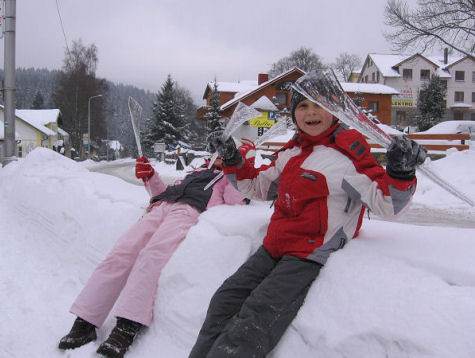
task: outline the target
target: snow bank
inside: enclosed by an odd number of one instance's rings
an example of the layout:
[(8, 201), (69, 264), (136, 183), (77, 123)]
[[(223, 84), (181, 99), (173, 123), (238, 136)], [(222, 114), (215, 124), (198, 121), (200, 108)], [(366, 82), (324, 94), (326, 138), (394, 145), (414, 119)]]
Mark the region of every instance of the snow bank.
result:
[[(357, 357), (441, 357), (471, 358), (475, 356), (475, 266), (473, 260), (475, 230), (452, 227), (422, 226), (367, 220), (359, 237), (331, 257), (313, 286), (303, 307), (270, 358)], [(114, 323), (112, 314), (98, 333), (98, 341), (64, 354), (56, 348), (59, 338), (68, 331), (74, 319), (67, 311), (93, 269), (113, 245), (116, 239), (142, 215), (148, 199), (144, 189), (109, 175), (90, 172), (83, 166), (49, 150), (38, 148), (26, 158), (0, 169), (0, 234), (3, 248), (0, 252), (0, 293), (2, 321), (0, 328), (0, 357), (93, 357), (98, 346), (107, 336)], [(252, 203), (248, 206), (233, 207), (221, 206), (205, 212), (167, 265), (160, 280), (153, 324), (137, 340), (126, 357), (187, 357), (204, 318), (210, 297), (223, 280), (236, 270), (260, 244), (272, 211), (268, 203)], [(453, 173), (454, 183), (462, 183), (473, 197), (475, 169), (465, 164), (474, 159), (472, 154), (454, 154), (434, 164), (447, 175), (465, 162), (463, 174)], [(438, 204), (459, 212), (472, 210), (441, 193), (430, 183), (420, 178), (421, 193), (416, 194), (416, 205)], [(156, 165), (156, 169), (171, 176), (172, 170)], [(185, 173), (174, 172), (178, 178)]]

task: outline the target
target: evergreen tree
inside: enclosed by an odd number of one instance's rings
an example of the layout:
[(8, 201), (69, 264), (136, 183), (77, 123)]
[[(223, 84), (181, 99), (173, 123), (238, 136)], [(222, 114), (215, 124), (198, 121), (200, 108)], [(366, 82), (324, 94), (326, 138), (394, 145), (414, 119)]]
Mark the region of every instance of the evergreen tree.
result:
[(220, 97), (220, 92), (219, 94), (216, 78), (215, 78), (213, 86), (213, 91), (211, 96), (210, 103), (208, 110), (205, 116), (207, 119), (207, 125), (209, 132), (214, 132), (212, 131), (223, 129), (222, 123), (221, 122), (220, 105), (219, 101)]
[(43, 109), (44, 107), (44, 101), (43, 97), (39, 91), (37, 91), (31, 107), (31, 109)]
[(417, 105), (418, 115), (416, 118), (416, 123), (421, 132), (430, 128), (441, 121), (445, 113), (445, 105), (444, 98), (446, 93), (446, 89), (443, 84), (439, 76), (433, 75), (430, 81), (423, 86), (419, 93)]
[(145, 127), (145, 132), (143, 136), (144, 151), (149, 156), (153, 154), (153, 144), (157, 142), (164, 142), (167, 146), (176, 147), (179, 141), (187, 141), (188, 127), (185, 118), (185, 107), (183, 101), (180, 100), (175, 83), (169, 74), (157, 95), (156, 100), (153, 105), (153, 117), (149, 120)]
[(361, 107), (361, 105), (365, 100), (364, 96), (363, 98), (361, 92), (357, 91), (356, 93), (355, 91), (354, 97), (352, 99), (355, 104), (359, 107)]

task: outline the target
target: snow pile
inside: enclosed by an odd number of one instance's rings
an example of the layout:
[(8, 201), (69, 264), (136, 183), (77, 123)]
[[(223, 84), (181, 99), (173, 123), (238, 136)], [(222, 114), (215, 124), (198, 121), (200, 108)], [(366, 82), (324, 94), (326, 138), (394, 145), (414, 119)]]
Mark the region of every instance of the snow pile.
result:
[[(277, 347), (268, 357), (274, 358), (401, 357), (448, 357), (469, 358), (475, 356), (475, 266), (473, 260), (475, 228), (422, 226), (366, 220), (359, 239), (353, 240), (342, 250), (333, 255), (310, 290), (305, 304)], [(112, 315), (98, 331), (98, 341), (64, 354), (56, 348), (59, 338), (69, 330), (74, 318), (67, 311), (93, 269), (113, 245), (117, 238), (143, 214), (148, 198), (143, 188), (112, 176), (89, 171), (82, 165), (46, 149), (38, 148), (26, 158), (0, 169), (0, 235), (3, 241), (0, 256), (0, 294), (2, 321), (0, 328), (0, 357), (93, 357), (98, 346), (107, 336), (114, 323)], [(186, 239), (169, 262), (160, 280), (153, 325), (139, 337), (126, 356), (131, 358), (164, 357), (187, 357), (201, 325), (211, 296), (222, 281), (237, 269), (261, 243), (272, 210), (267, 203), (252, 203), (248, 206), (233, 207), (227, 206), (215, 207), (201, 215), (198, 225), (191, 229)], [(433, 164), (475, 198), (475, 167), (466, 165), (475, 161), (475, 151), (454, 154)], [(458, 213), (473, 213), (473, 209), (442, 192), (421, 176), (414, 204), (420, 207), (436, 205)], [(154, 163), (160, 173), (177, 178), (186, 174)]]

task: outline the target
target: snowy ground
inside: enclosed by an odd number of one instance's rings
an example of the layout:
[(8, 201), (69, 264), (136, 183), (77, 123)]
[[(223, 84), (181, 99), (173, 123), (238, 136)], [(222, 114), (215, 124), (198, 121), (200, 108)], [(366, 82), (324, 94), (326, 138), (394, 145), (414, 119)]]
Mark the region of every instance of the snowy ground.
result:
[[(423, 214), (434, 208), (445, 220), (442, 227), (438, 221), (421, 225), (366, 219), (360, 237), (332, 256), (311, 289), (305, 304), (279, 344), (269, 358), (311, 358), (447, 357), (475, 358), (475, 229), (468, 226), (475, 221), (475, 209), (446, 193), (421, 175), (412, 211)], [(56, 349), (59, 338), (68, 331), (74, 319), (68, 309), (94, 268), (113, 245), (116, 239), (143, 214), (148, 198), (144, 189), (133, 180), (133, 167), (125, 161), (113, 163), (116, 171), (127, 169), (130, 182), (99, 172), (98, 164), (77, 163), (46, 149), (38, 148), (26, 158), (0, 169), (0, 233), (2, 248), (0, 252), (0, 357), (53, 358), (57, 357), (84, 358), (97, 357), (95, 351), (102, 340), (106, 338), (114, 323), (112, 315), (98, 332), (98, 340), (76, 350), (63, 352)], [(220, 206), (205, 212), (170, 261), (160, 280), (153, 324), (137, 340), (126, 356), (131, 358), (166, 357), (186, 357), (197, 335), (211, 295), (223, 280), (235, 270), (260, 244), (272, 211), (266, 203), (253, 203), (248, 206), (238, 207)], [(447, 157), (431, 164), (435, 169), (475, 200), (475, 150), (452, 153)], [(169, 182), (185, 173), (155, 162), (155, 167)]]

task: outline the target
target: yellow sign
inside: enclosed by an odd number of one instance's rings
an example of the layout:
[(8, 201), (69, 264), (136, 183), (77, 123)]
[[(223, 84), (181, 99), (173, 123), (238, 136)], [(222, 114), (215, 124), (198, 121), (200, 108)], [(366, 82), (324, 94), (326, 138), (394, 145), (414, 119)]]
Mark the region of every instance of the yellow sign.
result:
[(392, 106), (407, 107), (414, 107), (414, 100), (412, 99), (397, 98), (393, 98), (392, 101)]
[(268, 116), (268, 112), (260, 112), (263, 114), (259, 117), (257, 117), (250, 120), (250, 126), (253, 127), (259, 127), (268, 128), (272, 127), (275, 123), (275, 120), (269, 119)]

